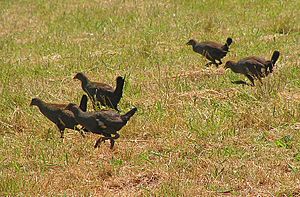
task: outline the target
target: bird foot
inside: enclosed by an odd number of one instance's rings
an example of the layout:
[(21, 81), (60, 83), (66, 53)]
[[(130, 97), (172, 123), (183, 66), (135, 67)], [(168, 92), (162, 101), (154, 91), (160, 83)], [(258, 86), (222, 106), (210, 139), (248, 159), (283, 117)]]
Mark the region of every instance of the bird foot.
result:
[(103, 141), (104, 141), (103, 138), (99, 138), (96, 142), (94, 146), (94, 148), (98, 148)]
[(85, 137), (84, 132), (81, 130), (79, 130), (79, 132), (84, 139)]
[(102, 137), (98, 139), (94, 146), (94, 148), (98, 148), (102, 142), (105, 142), (106, 140), (110, 140), (110, 149), (113, 149), (115, 142), (115, 140), (110, 137)]
[(63, 144), (65, 142), (65, 138), (64, 137), (60, 137), (60, 138)]
[(85, 138), (85, 136), (83, 132), (80, 133), (83, 138)]
[(215, 64), (213, 62), (209, 62), (205, 64), (205, 67), (209, 67), (211, 64)]
[(110, 144), (111, 142), (110, 149), (113, 149), (115, 142), (116, 141), (112, 140), (111, 139)]

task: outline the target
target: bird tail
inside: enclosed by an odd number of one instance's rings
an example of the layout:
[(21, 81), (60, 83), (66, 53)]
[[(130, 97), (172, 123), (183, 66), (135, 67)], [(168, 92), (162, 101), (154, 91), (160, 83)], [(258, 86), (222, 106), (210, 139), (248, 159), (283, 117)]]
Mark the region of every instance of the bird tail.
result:
[(229, 52), (229, 47), (232, 43), (233, 42), (232, 38), (228, 37), (226, 41), (226, 42), (222, 47), (223, 50)]
[(121, 99), (123, 94), (123, 90), (125, 82), (125, 76), (124, 78), (120, 76), (119, 77), (118, 76), (116, 80), (117, 82), (116, 87), (114, 92), (115, 96), (114, 103), (117, 104), (118, 104)]
[(81, 99), (79, 107), (82, 111), (86, 112), (87, 111), (87, 107), (88, 97), (84, 94)]
[(279, 58), (280, 54), (280, 52), (278, 51), (274, 51), (272, 56), (271, 59), (271, 63), (268, 65), (270, 73), (274, 72), (273, 71), (273, 67), (275, 66), (275, 64)]
[(127, 122), (135, 113), (137, 110), (137, 109), (135, 106), (134, 108), (130, 110), (130, 111), (125, 114), (121, 116), (122, 120)]
[(275, 64), (278, 59), (279, 59), (280, 53), (279, 51), (274, 51), (272, 57), (271, 58), (272, 64)]

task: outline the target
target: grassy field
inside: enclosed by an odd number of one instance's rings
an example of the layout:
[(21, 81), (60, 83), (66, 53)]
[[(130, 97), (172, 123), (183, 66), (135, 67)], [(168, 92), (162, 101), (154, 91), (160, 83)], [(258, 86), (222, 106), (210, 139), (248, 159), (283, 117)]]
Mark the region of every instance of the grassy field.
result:
[[(34, 196), (38, 195), (71, 196), (211, 196), (231, 195), (236, 196), (300, 196), (300, 190), (300, 27), (300, 1), (260, 0), (246, 1), (242, 0), (224, 1), (202, 0), (135, 1), (107, 0), (70, 0), (64, 1), (26, 0), (22, 1), (1, 0), (0, 6), (0, 196)], [(80, 71), (85, 73), (94, 81), (99, 81), (114, 85), (116, 75), (126, 75), (125, 93), (120, 105), (123, 113), (133, 106), (138, 107), (138, 112), (120, 132), (121, 136), (112, 152), (107, 142), (95, 150), (93, 146), (98, 136), (91, 134), (84, 138), (77, 132), (66, 130), (65, 139), (61, 141), (58, 129), (40, 113), (36, 107), (28, 107), (32, 97), (39, 97), (45, 101), (57, 103), (79, 102), (83, 92), (79, 82), (72, 79), (75, 73)], [(274, 50), (280, 50), (281, 56), (273, 74), (263, 80), (263, 84), (253, 87), (231, 84), (233, 80), (246, 79), (223, 68), (205, 67), (206, 60), (185, 44), (191, 37), (200, 41), (212, 40), (224, 43), (229, 35), (234, 40), (231, 51), (222, 61), (237, 60), (248, 55), (259, 55), (270, 58)]]

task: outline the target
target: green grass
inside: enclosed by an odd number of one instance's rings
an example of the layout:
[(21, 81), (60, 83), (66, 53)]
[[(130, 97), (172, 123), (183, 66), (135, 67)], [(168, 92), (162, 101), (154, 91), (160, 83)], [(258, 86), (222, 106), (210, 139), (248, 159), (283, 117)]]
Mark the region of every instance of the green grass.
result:
[[(78, 1), (46, 1), (42, 0), (10, 1), (5, 0), (0, 2), (0, 139), (0, 196), (33, 196), (38, 195), (71, 196), (75, 195), (94, 196), (100, 195), (113, 196), (218, 196), (229, 193), (234, 196), (297, 196), (300, 192), (300, 136), (299, 132), (300, 108), (300, 73), (299, 54), (300, 26), (299, 1), (278, 1), (274, 0), (254, 1), (198, 1), (194, 0), (146, 1)], [(120, 105), (123, 113), (133, 106), (138, 106), (138, 112), (120, 132), (121, 138), (116, 142), (115, 149), (111, 151), (107, 142), (98, 149), (92, 148), (98, 136), (91, 134), (84, 138), (77, 132), (67, 130), (64, 141), (60, 140), (57, 128), (38, 112), (37, 108), (29, 107), (30, 100), (37, 96), (46, 101), (65, 103), (79, 101), (83, 92), (78, 81), (72, 81), (73, 76), (79, 71), (84, 72), (93, 80), (114, 85), (116, 75), (126, 75), (125, 93)], [(264, 84), (253, 87), (236, 86), (231, 81), (245, 78), (222, 68), (204, 68), (206, 60), (185, 44), (191, 37), (200, 41), (211, 40), (223, 43), (229, 35), (234, 41), (229, 55), (222, 61), (235, 60), (252, 55), (271, 57), (273, 50), (280, 50), (281, 56), (273, 74), (263, 80)]]

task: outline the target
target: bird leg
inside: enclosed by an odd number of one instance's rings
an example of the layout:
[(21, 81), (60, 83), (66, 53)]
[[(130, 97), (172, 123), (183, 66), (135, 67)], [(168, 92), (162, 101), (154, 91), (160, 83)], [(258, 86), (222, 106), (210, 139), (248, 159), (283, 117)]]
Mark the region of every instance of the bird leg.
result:
[(256, 72), (255, 75), (258, 80), (259, 80), (260, 84), (264, 84), (262, 82), (261, 75), (262, 77), (262, 73), (260, 73)]
[(84, 139), (85, 137), (84, 132), (81, 130), (79, 132)]
[(104, 137), (100, 137), (96, 142), (94, 146), (94, 148), (95, 148), (99, 147), (101, 143), (106, 141), (107, 140), (112, 140), (112, 138), (110, 134), (108, 134), (104, 133), (104, 135), (103, 133)]
[(222, 61), (221, 60), (217, 60), (219, 61), (218, 65), (221, 65), (222, 63)]
[(248, 74), (244, 75), (251, 81), (251, 86), (255, 86), (254, 82), (254, 78)]
[(116, 132), (115, 136), (110, 139), (110, 143), (111, 143), (110, 149), (113, 149), (115, 141), (115, 140), (119, 138), (121, 136), (117, 133)]
[(222, 64), (222, 62), (218, 63), (214, 60), (210, 62), (209, 62), (206, 64), (204, 65), (207, 67), (211, 65), (212, 64), (213, 64), (217, 67)]
[(113, 149), (115, 142), (115, 140), (114, 139), (110, 139), (110, 145), (111, 143), (110, 148), (111, 149)]
[(73, 128), (80, 133), (83, 138), (85, 137), (84, 132), (82, 132), (87, 130), (83, 127), (84, 128), (79, 128), (76, 126)]
[(210, 66), (212, 64), (217, 64), (214, 62), (207, 62), (209, 63), (205, 64), (206, 67)]
[(58, 117), (58, 121), (57, 124), (56, 124), (59, 129), (59, 130), (61, 134), (61, 138), (64, 138), (64, 133), (65, 125), (62, 120)]
[(111, 149), (113, 149), (115, 141), (116, 138), (117, 140), (120, 136), (120, 135), (116, 133), (114, 137), (111, 137), (111, 135), (106, 134), (105, 137), (100, 137), (96, 142), (94, 146), (94, 148), (95, 148), (99, 147), (101, 143), (107, 141), (105, 140), (110, 140), (111, 145), (110, 148)]
[(86, 128), (81, 129), (83, 128), (79, 129), (79, 131), (78, 131), (83, 138), (85, 138), (84, 132), (82, 130)]
[(207, 67), (212, 64), (216, 65), (217, 68), (219, 65), (220, 64), (216, 63), (215, 59), (211, 57), (211, 56), (208, 51), (205, 50), (203, 54), (207, 59), (211, 61), (212, 62), (207, 63), (205, 66)]
[(262, 79), (259, 77), (257, 77), (261, 85), (263, 84)]
[(96, 92), (94, 96), (91, 96), (92, 104), (94, 110), (97, 111), (101, 109), (101, 104), (97, 99), (97, 90), (96, 88)]
[(222, 64), (222, 61), (221, 63), (217, 63), (214, 59), (213, 63), (218, 69), (218, 66)]
[(104, 138), (106, 137), (100, 137), (96, 142), (94, 146), (94, 148), (98, 148), (100, 144), (104, 141), (106, 140)]
[(60, 131), (61, 135), (61, 138), (64, 138), (64, 131)]

